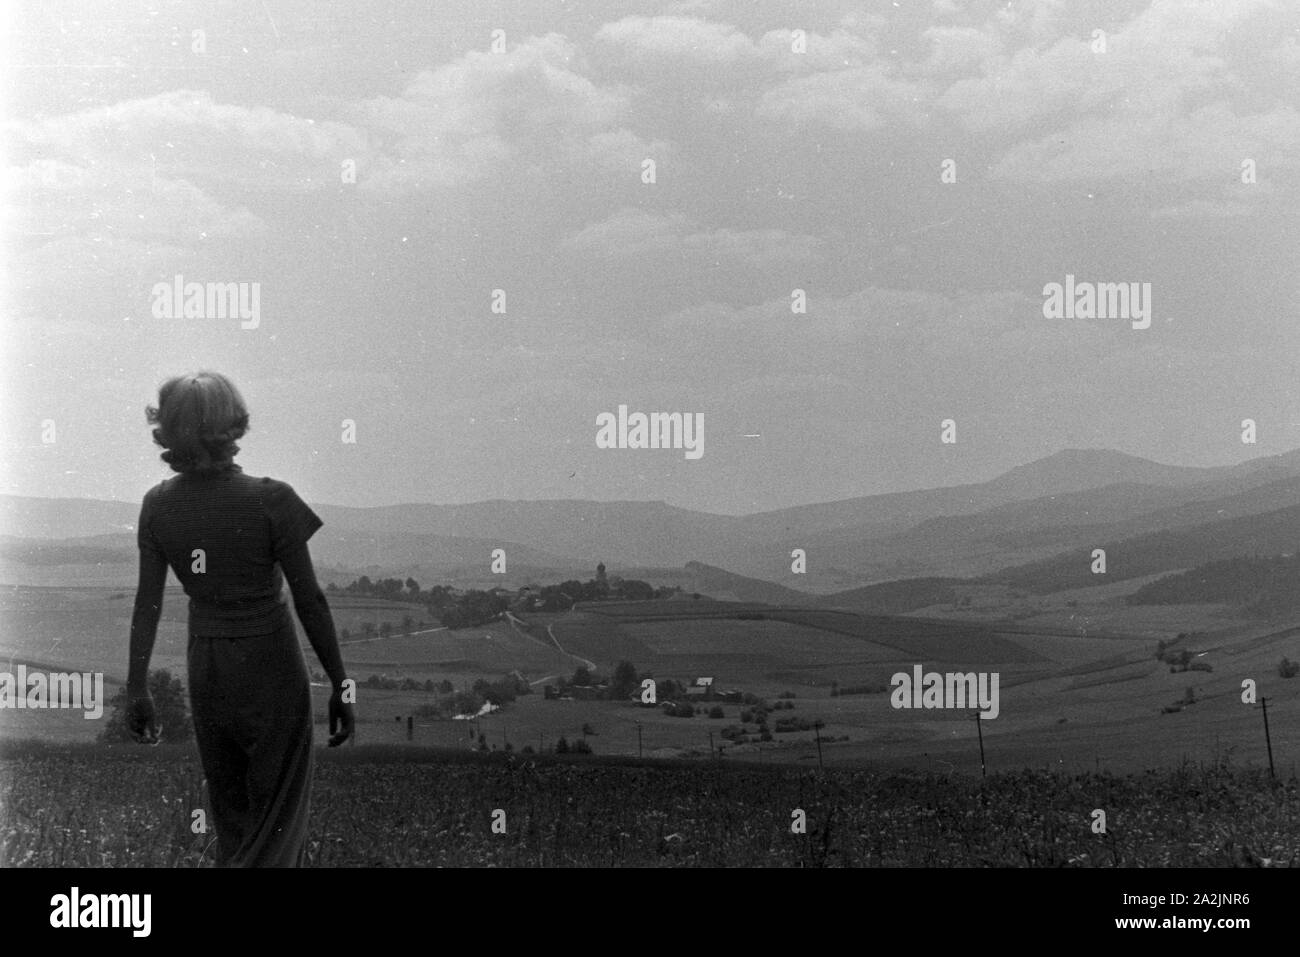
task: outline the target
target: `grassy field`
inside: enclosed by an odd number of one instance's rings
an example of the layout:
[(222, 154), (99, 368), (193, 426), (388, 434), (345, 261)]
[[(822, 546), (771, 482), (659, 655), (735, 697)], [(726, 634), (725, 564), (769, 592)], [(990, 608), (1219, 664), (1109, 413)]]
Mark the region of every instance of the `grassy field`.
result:
[[(1035, 867), (1292, 866), (1300, 853), (1300, 789), (1294, 779), (1273, 787), (1264, 776), (1222, 764), (1131, 776), (1026, 771), (991, 775), (987, 780), (958, 775), (848, 770), (810, 771), (674, 761), (650, 764), (599, 758), (544, 759), (373, 746), (319, 752), (313, 795), (309, 864), (317, 866), (1030, 866)], [(196, 754), (180, 747), (9, 745), (0, 749), (0, 867), (211, 866), (212, 834), (192, 834), (193, 811), (204, 806)], [(1093, 833), (1094, 810), (1105, 811), (1106, 832)], [(806, 816), (806, 833), (791, 830), (800, 810)], [(497, 811), (504, 812), (504, 834), (491, 829)]]

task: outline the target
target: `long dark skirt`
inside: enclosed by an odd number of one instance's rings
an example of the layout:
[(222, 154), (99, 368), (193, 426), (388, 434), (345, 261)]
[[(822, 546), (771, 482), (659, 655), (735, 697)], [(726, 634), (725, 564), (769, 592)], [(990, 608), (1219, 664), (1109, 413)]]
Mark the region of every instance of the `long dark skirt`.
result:
[(286, 623), (272, 634), (245, 638), (209, 638), (190, 635), (188, 650), (188, 672), (192, 713), (216, 829), (218, 864), (230, 867), (300, 867), (306, 848), (313, 757), (311, 697), (309, 679), (292, 619), (286, 615)]

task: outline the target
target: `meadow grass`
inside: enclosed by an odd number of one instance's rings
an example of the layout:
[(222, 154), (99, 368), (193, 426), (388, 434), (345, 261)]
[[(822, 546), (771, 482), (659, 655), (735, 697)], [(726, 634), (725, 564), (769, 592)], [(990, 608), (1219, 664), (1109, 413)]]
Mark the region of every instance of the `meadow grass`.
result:
[[(481, 753), (401, 746), (367, 745), (317, 751), (308, 864), (315, 866), (723, 866), (727, 867), (1012, 866), (1046, 867), (1291, 866), (1300, 851), (1300, 784), (1294, 779), (1274, 784), (1263, 774), (1222, 763), (1126, 776), (1023, 771), (975, 777), (914, 772), (738, 766), (702, 761)], [(202, 773), (193, 747), (6, 742), (0, 745), (0, 867), (134, 866), (200, 867), (213, 865), (213, 831), (194, 833), (194, 811), (203, 808)], [(1106, 813), (1106, 834), (1093, 833), (1094, 809)], [(791, 833), (798, 809), (806, 813), (806, 833)], [(495, 811), (504, 811), (505, 834), (493, 832)]]

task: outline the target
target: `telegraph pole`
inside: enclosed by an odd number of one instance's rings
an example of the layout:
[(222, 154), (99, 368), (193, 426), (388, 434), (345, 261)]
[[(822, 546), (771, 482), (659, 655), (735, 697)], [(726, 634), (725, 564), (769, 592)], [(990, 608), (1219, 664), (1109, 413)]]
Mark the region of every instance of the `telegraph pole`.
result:
[(1266, 736), (1266, 743), (1268, 752), (1270, 772), (1270, 779), (1275, 781), (1274, 764), (1273, 755), (1271, 745), (1271, 739), (1267, 716), (1266, 697), (1260, 697), (1261, 705), (1263, 712), (1264, 727)]

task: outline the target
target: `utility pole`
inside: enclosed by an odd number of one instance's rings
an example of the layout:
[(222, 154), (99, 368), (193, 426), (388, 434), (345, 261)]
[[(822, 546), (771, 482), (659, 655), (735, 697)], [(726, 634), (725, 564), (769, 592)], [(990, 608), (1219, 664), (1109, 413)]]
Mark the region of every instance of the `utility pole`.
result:
[(818, 751), (819, 771), (824, 771), (822, 752), (822, 748), (820, 736), (820, 730), (824, 723), (818, 718), (814, 723), (815, 734)]
[(1263, 712), (1264, 727), (1266, 736), (1266, 743), (1268, 752), (1270, 772), (1270, 779), (1275, 781), (1274, 764), (1267, 714), (1266, 697), (1260, 697), (1261, 705)]
[(981, 712), (977, 709), (974, 713), (974, 719), (976, 724), (981, 758), (981, 770), (982, 778), (986, 777), (986, 769), (984, 749), (982, 738)]
[(637, 722), (636, 726), (638, 735), (638, 756), (639, 758), (643, 757), (642, 732), (642, 726), (640, 722)]

